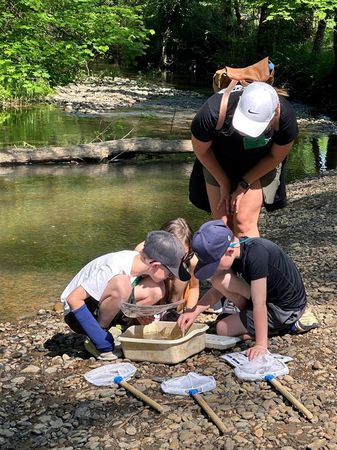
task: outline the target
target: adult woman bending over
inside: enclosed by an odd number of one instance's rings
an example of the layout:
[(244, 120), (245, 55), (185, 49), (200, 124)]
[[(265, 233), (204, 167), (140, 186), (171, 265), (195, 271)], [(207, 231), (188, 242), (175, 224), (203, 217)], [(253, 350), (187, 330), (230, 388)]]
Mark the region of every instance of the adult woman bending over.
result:
[(254, 82), (245, 88), (239, 86), (235, 87), (229, 96), (225, 121), (220, 130), (216, 131), (219, 115), (220, 105), (224, 90), (220, 91), (209, 98), (197, 113), (191, 125), (193, 150), (203, 167), (203, 172), (210, 209), (214, 219), (222, 218), (237, 236), (259, 236), (258, 221), (262, 205), (272, 205), (279, 185), (284, 182), (281, 172), (282, 164), (289, 152), (298, 133), (298, 128), (294, 111), (290, 104), (284, 96), (278, 95), (274, 87), (262, 82)]

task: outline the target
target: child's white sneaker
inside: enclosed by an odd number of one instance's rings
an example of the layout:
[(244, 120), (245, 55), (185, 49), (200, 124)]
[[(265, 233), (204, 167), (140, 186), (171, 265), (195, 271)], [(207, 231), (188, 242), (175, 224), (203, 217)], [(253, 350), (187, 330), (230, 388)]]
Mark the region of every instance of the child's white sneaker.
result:
[(289, 332), (295, 334), (304, 333), (320, 326), (319, 320), (317, 316), (312, 307), (312, 306), (308, 305), (305, 310), (302, 316), (292, 325)]
[(88, 353), (89, 353), (95, 357), (96, 359), (108, 361), (112, 361), (117, 359), (122, 356), (121, 350), (119, 349), (113, 351), (105, 352), (100, 352), (95, 346), (89, 337), (87, 337), (84, 342), (84, 346)]
[(224, 297), (223, 297), (212, 307), (207, 309), (206, 313), (207, 312), (218, 314), (232, 314), (236, 313), (240, 311), (234, 304), (234, 303)]

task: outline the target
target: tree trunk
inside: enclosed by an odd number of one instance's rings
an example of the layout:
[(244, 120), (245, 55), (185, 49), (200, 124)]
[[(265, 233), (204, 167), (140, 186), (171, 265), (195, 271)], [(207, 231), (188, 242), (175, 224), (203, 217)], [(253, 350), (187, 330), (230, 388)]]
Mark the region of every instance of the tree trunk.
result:
[(334, 14), (334, 21), (335, 23), (333, 31), (333, 40), (334, 58), (334, 72), (337, 73), (337, 9), (336, 7)]
[(172, 55), (168, 55), (167, 49), (171, 33), (169, 26), (168, 26), (164, 32), (163, 35), (161, 51), (161, 58), (160, 65), (162, 68), (167, 69), (172, 65), (173, 61)]
[(223, 45), (224, 61), (228, 61), (231, 59), (233, 51), (234, 29), (234, 20), (233, 15), (232, 0), (222, 0), (222, 4), (223, 22), (223, 32), (226, 37), (222, 45)]
[(241, 34), (242, 30), (242, 17), (241, 17), (239, 1), (238, 0), (234, 0), (234, 9), (236, 18), (237, 26), (238, 33)]
[(164, 31), (162, 35), (162, 45), (160, 66), (164, 69), (170, 69), (174, 62), (174, 55), (172, 39), (177, 37), (175, 34), (175, 29), (181, 21), (181, 17), (182, 1), (176, 1), (174, 2), (169, 2), (166, 6), (166, 12), (163, 11), (163, 15), (165, 16), (165, 22), (166, 26)]
[(323, 45), (325, 35), (326, 27), (326, 21), (325, 19), (321, 19), (318, 23), (318, 24), (313, 44), (312, 50), (312, 54), (315, 55), (319, 55), (321, 52)]
[(268, 14), (268, 7), (267, 9), (268, 4), (264, 4), (261, 8), (260, 13), (260, 17), (258, 30), (257, 37), (257, 56), (261, 59), (272, 54), (274, 45), (275, 35), (275, 31), (276, 21), (266, 21)]
[(98, 163), (105, 162), (111, 162), (123, 159), (128, 159), (140, 154), (155, 155), (182, 153), (189, 153), (193, 152), (190, 140), (167, 140), (144, 138), (135, 138), (133, 139), (125, 139), (103, 142), (88, 144), (84, 144), (66, 147), (47, 147), (34, 149), (20, 148), (8, 149), (0, 151), (0, 165), (43, 163), (78, 162)]

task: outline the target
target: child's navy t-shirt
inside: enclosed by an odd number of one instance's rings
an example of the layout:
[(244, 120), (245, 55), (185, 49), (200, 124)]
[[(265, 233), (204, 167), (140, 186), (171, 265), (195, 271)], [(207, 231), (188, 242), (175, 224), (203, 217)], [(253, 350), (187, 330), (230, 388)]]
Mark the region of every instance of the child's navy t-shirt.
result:
[(304, 308), (306, 304), (306, 295), (304, 285), (300, 273), (291, 258), (278, 246), (274, 243), (264, 238), (252, 238), (241, 244), (240, 249), (240, 259), (236, 259), (232, 266), (233, 271), (237, 274), (242, 276), (250, 285), (252, 280), (255, 280), (267, 277), (267, 303), (271, 303), (276, 304), (286, 310), (295, 310)]

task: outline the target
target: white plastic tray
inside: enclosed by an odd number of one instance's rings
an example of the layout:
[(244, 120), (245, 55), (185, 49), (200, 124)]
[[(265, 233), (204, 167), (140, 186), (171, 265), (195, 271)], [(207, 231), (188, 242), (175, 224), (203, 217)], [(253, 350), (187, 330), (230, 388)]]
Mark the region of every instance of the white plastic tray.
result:
[(184, 336), (176, 322), (155, 321), (146, 326), (136, 325), (129, 327), (119, 338), (125, 358), (135, 361), (145, 361), (169, 364), (175, 364), (184, 360), (191, 356), (204, 350), (205, 346), (205, 332), (208, 328), (207, 324), (195, 323), (192, 325)]
[(220, 350), (224, 350), (230, 348), (234, 346), (243, 340), (239, 337), (221, 336), (220, 335), (206, 334), (205, 340), (206, 344), (206, 348), (216, 349)]

